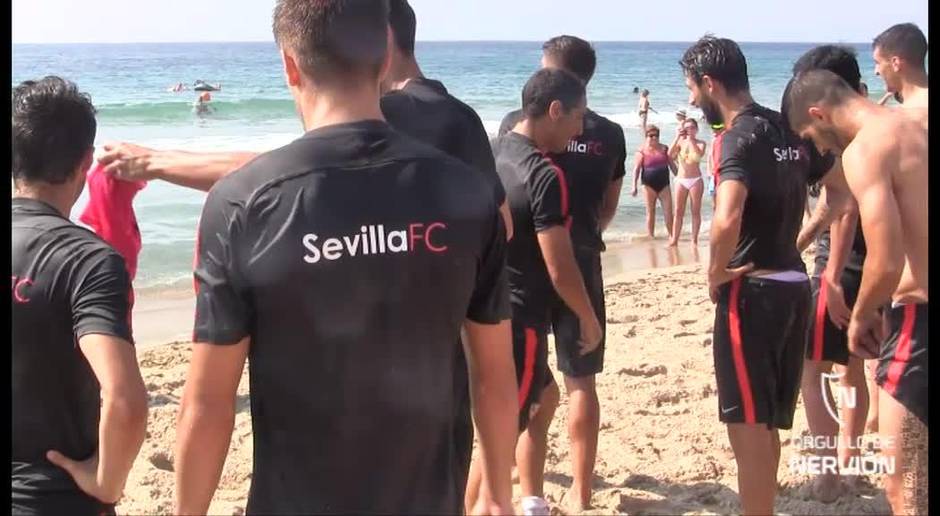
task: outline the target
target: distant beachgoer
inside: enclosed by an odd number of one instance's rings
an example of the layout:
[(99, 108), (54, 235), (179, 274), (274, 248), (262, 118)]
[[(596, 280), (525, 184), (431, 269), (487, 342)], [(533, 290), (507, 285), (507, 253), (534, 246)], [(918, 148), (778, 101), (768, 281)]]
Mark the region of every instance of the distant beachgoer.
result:
[(212, 107), (209, 105), (212, 99), (210, 92), (204, 91), (198, 97), (196, 101), (193, 105), (194, 109), (197, 114), (207, 114), (213, 111)]
[(660, 202), (663, 209), (668, 236), (672, 236), (673, 228), (673, 213), (669, 174), (671, 169), (675, 175), (676, 165), (669, 157), (669, 148), (660, 142), (660, 129), (654, 125), (649, 125), (645, 134), (646, 138), (644, 144), (637, 152), (635, 156), (634, 183), (632, 195), (636, 196), (638, 192), (638, 181), (642, 182), (645, 187), (646, 211), (648, 237), (654, 238), (656, 202)]
[(639, 89), (638, 87), (634, 87), (632, 91), (634, 94), (638, 94), (639, 93)]
[(683, 123), (688, 119), (687, 114), (685, 110), (678, 110), (675, 114), (677, 122), (680, 126), (681, 127)]
[(645, 135), (647, 129), (647, 124), (648, 110), (658, 114), (658, 112), (650, 106), (649, 96), (649, 92), (647, 89), (643, 89), (641, 93), (640, 92), (641, 97), (638, 104), (638, 112), (641, 122), (641, 127)]
[(175, 93), (184, 91), (186, 89), (183, 83), (181, 82), (175, 85), (167, 90)]
[(677, 178), (675, 218), (670, 246), (677, 246), (682, 230), (684, 214), (687, 200), (691, 197), (692, 229), (692, 242), (694, 246), (698, 246), (698, 239), (701, 223), (701, 202), (704, 190), (700, 163), (705, 155), (706, 143), (701, 140), (697, 139), (698, 124), (695, 119), (689, 118), (684, 121), (669, 151), (670, 160), (676, 160), (679, 173)]

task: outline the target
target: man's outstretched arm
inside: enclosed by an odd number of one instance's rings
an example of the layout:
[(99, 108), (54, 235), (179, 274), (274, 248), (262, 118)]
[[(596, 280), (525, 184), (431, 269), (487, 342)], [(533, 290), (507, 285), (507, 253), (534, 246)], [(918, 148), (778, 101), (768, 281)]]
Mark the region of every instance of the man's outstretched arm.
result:
[(98, 161), (105, 166), (105, 171), (120, 179), (130, 181), (146, 181), (157, 179), (197, 190), (208, 191), (219, 179), (243, 166), (260, 154), (251, 152), (231, 152), (203, 153), (172, 150), (157, 150), (129, 143), (119, 143), (104, 145), (105, 153), (98, 157)]

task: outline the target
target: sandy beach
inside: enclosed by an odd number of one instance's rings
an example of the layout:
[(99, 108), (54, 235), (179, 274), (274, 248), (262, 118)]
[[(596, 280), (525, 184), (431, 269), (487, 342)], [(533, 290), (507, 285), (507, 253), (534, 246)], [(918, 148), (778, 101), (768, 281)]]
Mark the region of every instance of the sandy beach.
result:
[[(587, 514), (737, 514), (736, 465), (723, 426), (718, 421), (711, 341), (714, 312), (706, 294), (704, 262), (707, 258), (707, 247), (693, 252), (687, 244), (676, 252), (665, 250), (659, 241), (626, 249), (611, 249), (605, 255), (608, 311), (605, 371), (597, 377), (602, 419), (595, 480), (594, 509)], [(174, 477), (172, 464), (176, 419), (191, 347), (185, 342), (166, 344), (191, 331), (192, 300), (179, 293), (179, 299), (141, 300), (135, 311), (140, 363), (151, 401), (147, 438), (132, 471), (118, 511), (123, 514), (167, 514), (173, 510)], [(805, 487), (811, 477), (790, 472), (789, 459), (804, 452), (791, 441), (808, 433), (802, 405), (798, 406), (793, 431), (780, 433), (784, 446), (779, 474), (780, 492), (775, 510), (784, 514), (886, 514), (890, 512), (877, 477), (862, 477), (857, 487), (835, 503), (828, 505), (804, 499)], [(239, 390), (236, 421), (231, 446), (219, 486), (210, 509), (211, 514), (243, 514), (251, 473), (252, 444), (246, 368)], [(566, 398), (564, 394), (551, 429), (544, 488), (554, 514), (565, 514), (562, 498), (571, 482), (568, 441), (565, 422)], [(554, 369), (555, 361), (553, 352), (549, 359)]]

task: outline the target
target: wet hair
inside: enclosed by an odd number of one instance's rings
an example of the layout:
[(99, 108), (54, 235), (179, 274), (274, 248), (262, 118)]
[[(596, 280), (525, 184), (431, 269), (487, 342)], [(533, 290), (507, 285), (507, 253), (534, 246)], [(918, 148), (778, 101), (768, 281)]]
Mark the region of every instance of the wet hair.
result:
[(838, 45), (823, 45), (814, 48), (803, 54), (795, 63), (792, 70), (794, 75), (813, 69), (821, 69), (828, 70), (839, 76), (855, 90), (860, 91), (861, 75), (855, 51), (849, 47)]
[(659, 127), (653, 124), (647, 124), (644, 134), (645, 137), (648, 132), (654, 131), (659, 134), (661, 134)]
[(318, 84), (345, 85), (354, 84), (364, 79), (377, 78), (381, 70), (387, 48), (388, 17), (389, 13), (388, 0), (277, 0), (273, 17), (273, 29), (275, 40), (280, 47), (293, 51), (299, 67), (308, 78)]
[(729, 94), (733, 94), (749, 90), (749, 83), (746, 60), (738, 44), (727, 38), (718, 38), (707, 34), (687, 49), (679, 63), (684, 73), (698, 85), (702, 85), (702, 79), (705, 75), (722, 84)]
[(828, 70), (817, 69), (799, 73), (788, 82), (784, 95), (783, 105), (787, 120), (793, 130), (797, 131), (809, 124), (808, 108), (817, 105), (834, 106), (842, 103), (853, 96), (858, 96), (858, 92), (851, 87), (843, 78)]
[(59, 185), (70, 179), (93, 146), (96, 133), (95, 109), (89, 96), (79, 90), (76, 84), (56, 76), (48, 76), (38, 81), (29, 80), (21, 83), (13, 89), (12, 111), (13, 152), (12, 163), (12, 178), (30, 183), (40, 182)]
[(650, 92), (646, 89), (644, 89), (641, 91), (641, 95), (644, 96), (648, 96)]
[(913, 66), (921, 70), (925, 70), (925, 60), (928, 49), (926, 37), (920, 29), (913, 23), (903, 23), (894, 25), (877, 36), (873, 42), (873, 49), (879, 49), (886, 55), (900, 57)]
[(410, 57), (414, 55), (416, 34), (416, 16), (414, 11), (407, 0), (389, 0), (389, 22), (396, 47), (406, 56)]
[(537, 119), (545, 115), (553, 101), (560, 101), (566, 111), (570, 110), (584, 100), (586, 95), (584, 83), (572, 73), (561, 69), (541, 69), (533, 74), (524, 87), (522, 94), (522, 108), (526, 119)]
[(550, 39), (542, 45), (543, 54), (551, 59), (561, 67), (577, 76), (586, 84), (590, 81), (594, 74), (596, 67), (596, 52), (590, 43), (580, 38), (568, 35), (562, 35)]

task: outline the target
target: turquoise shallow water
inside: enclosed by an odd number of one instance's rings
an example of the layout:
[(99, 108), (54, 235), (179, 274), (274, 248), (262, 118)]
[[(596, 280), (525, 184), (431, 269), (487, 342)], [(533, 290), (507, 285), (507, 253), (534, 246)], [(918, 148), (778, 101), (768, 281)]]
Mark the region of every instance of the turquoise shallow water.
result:
[[(157, 147), (199, 150), (267, 150), (288, 143), (303, 131), (283, 79), (278, 53), (273, 43), (216, 43), (208, 44), (38, 45), (13, 45), (13, 83), (54, 73), (72, 80), (91, 95), (99, 112), (98, 146), (109, 140), (126, 140)], [(650, 122), (661, 126), (663, 141), (671, 141), (675, 133), (674, 111), (685, 108), (692, 116), (700, 113), (687, 105), (687, 93), (678, 63), (687, 43), (597, 42), (598, 69), (589, 87), (589, 104), (596, 111), (625, 127), (629, 150), (640, 144), (634, 87), (650, 89), (652, 108), (660, 113), (650, 113)], [(451, 92), (477, 110), (489, 132), (495, 133), (504, 114), (519, 106), (522, 84), (539, 65), (541, 42), (419, 42), (416, 53), (426, 75), (444, 82)], [(141, 192), (135, 204), (144, 241), (137, 282), (138, 289), (189, 283), (195, 228), (205, 194), (155, 182)], [(745, 44), (741, 44), (748, 61), (752, 92), (758, 102), (777, 108), (793, 62), (814, 44)], [(628, 241), (645, 230), (643, 200), (631, 197), (626, 186), (616, 218), (606, 238), (612, 241)], [(192, 112), (193, 92), (173, 93), (167, 90), (179, 81), (191, 86), (196, 79), (223, 84), (222, 92), (213, 93), (214, 114), (199, 117)], [(869, 44), (854, 45), (872, 97), (880, 97), (884, 90), (882, 81), (874, 76)], [(72, 215), (77, 215), (85, 201), (83, 197)], [(705, 204), (706, 223), (710, 208)]]

